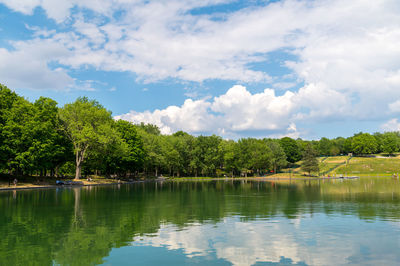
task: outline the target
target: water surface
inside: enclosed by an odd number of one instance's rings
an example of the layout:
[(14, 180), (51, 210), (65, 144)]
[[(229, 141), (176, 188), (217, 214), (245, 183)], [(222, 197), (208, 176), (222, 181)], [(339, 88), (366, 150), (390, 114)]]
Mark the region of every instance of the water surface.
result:
[(400, 265), (400, 185), (398, 180), (365, 178), (360, 180), (303, 181), (292, 182), (224, 181), (144, 183), (129, 185), (0, 192), (0, 265), (182, 265), (186, 264), (195, 265), (338, 265), (342, 264), (365, 265)]

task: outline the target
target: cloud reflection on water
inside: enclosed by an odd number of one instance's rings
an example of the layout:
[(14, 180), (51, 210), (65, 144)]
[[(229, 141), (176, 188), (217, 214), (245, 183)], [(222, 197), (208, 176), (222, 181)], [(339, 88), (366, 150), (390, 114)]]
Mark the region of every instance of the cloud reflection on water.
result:
[(347, 217), (321, 215), (305, 216), (295, 219), (283, 219), (243, 221), (238, 217), (226, 217), (223, 222), (200, 224), (196, 223), (189, 225), (182, 229), (170, 224), (164, 224), (156, 234), (135, 237), (132, 246), (142, 246), (163, 247), (169, 250), (181, 251), (187, 258), (204, 257), (210, 257), (214, 256), (218, 259), (223, 259), (237, 266), (246, 265), (253, 265), (260, 262), (319, 265), (367, 264), (384, 265), (396, 261), (400, 262), (400, 256), (392, 252), (394, 248), (398, 249), (400, 244), (396, 237), (392, 236), (394, 223), (380, 222), (373, 223), (362, 221), (353, 216)]

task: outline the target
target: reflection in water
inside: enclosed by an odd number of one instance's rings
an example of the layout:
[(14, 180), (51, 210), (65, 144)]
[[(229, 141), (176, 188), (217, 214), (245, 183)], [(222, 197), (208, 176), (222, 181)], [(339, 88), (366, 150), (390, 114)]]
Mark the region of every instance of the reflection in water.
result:
[(282, 182), (247, 182), (239, 181), (142, 183), (130, 185), (4, 192), (0, 193), (0, 265), (25, 265), (34, 262), (41, 265), (90, 265), (103, 263), (107, 265), (130, 264), (135, 261), (145, 264), (218, 264), (249, 265), (265, 262), (291, 264), (329, 265), (336, 264), (393, 264), (400, 263), (398, 252), (400, 245), (400, 186), (398, 180), (386, 179), (363, 179), (358, 181)]
[[(400, 258), (396, 251), (400, 248), (398, 237), (393, 237), (393, 233), (399, 234), (398, 230), (393, 226), (382, 224), (378, 225), (359, 221), (353, 217), (342, 218), (336, 217), (329, 217), (319, 214), (313, 217), (309, 216), (290, 221), (286, 219), (266, 220), (259, 220), (248, 222), (243, 222), (237, 217), (230, 217), (215, 225), (211, 224), (193, 225), (188, 226), (183, 230), (178, 230), (174, 225), (163, 225), (157, 234), (134, 238), (133, 246), (140, 246), (163, 247), (169, 250), (178, 250), (188, 258), (214, 256), (218, 259), (223, 259), (233, 265), (252, 265), (258, 262), (268, 262), (279, 263), (284, 259), (294, 264), (323, 265), (340, 265), (352, 263), (362, 264), (389, 265), (395, 262), (400, 262)], [(113, 252), (109, 257), (113, 258)]]

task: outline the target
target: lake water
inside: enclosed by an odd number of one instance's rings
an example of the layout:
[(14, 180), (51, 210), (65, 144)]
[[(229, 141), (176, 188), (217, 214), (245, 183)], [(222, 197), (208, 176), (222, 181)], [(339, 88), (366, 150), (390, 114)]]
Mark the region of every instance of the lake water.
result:
[(14, 191), (0, 192), (0, 265), (239, 265), (400, 265), (400, 185), (397, 179), (373, 179), (365, 178), (360, 180), (291, 181), (273, 182), (243, 181), (223, 181), (142, 183), (130, 185)]

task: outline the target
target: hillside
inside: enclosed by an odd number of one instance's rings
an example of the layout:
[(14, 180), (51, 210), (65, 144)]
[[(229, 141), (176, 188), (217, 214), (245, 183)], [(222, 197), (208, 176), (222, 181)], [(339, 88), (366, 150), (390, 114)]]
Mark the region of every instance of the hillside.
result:
[[(323, 157), (319, 158), (320, 164), (320, 175), (323, 176), (345, 175), (350, 176), (391, 176), (398, 173), (400, 174), (400, 156), (392, 157), (386, 157), (378, 155), (375, 155), (375, 157), (353, 157), (345, 156)], [(302, 174), (300, 167), (294, 169), (294, 173)], [(301, 162), (298, 163), (301, 165)]]

